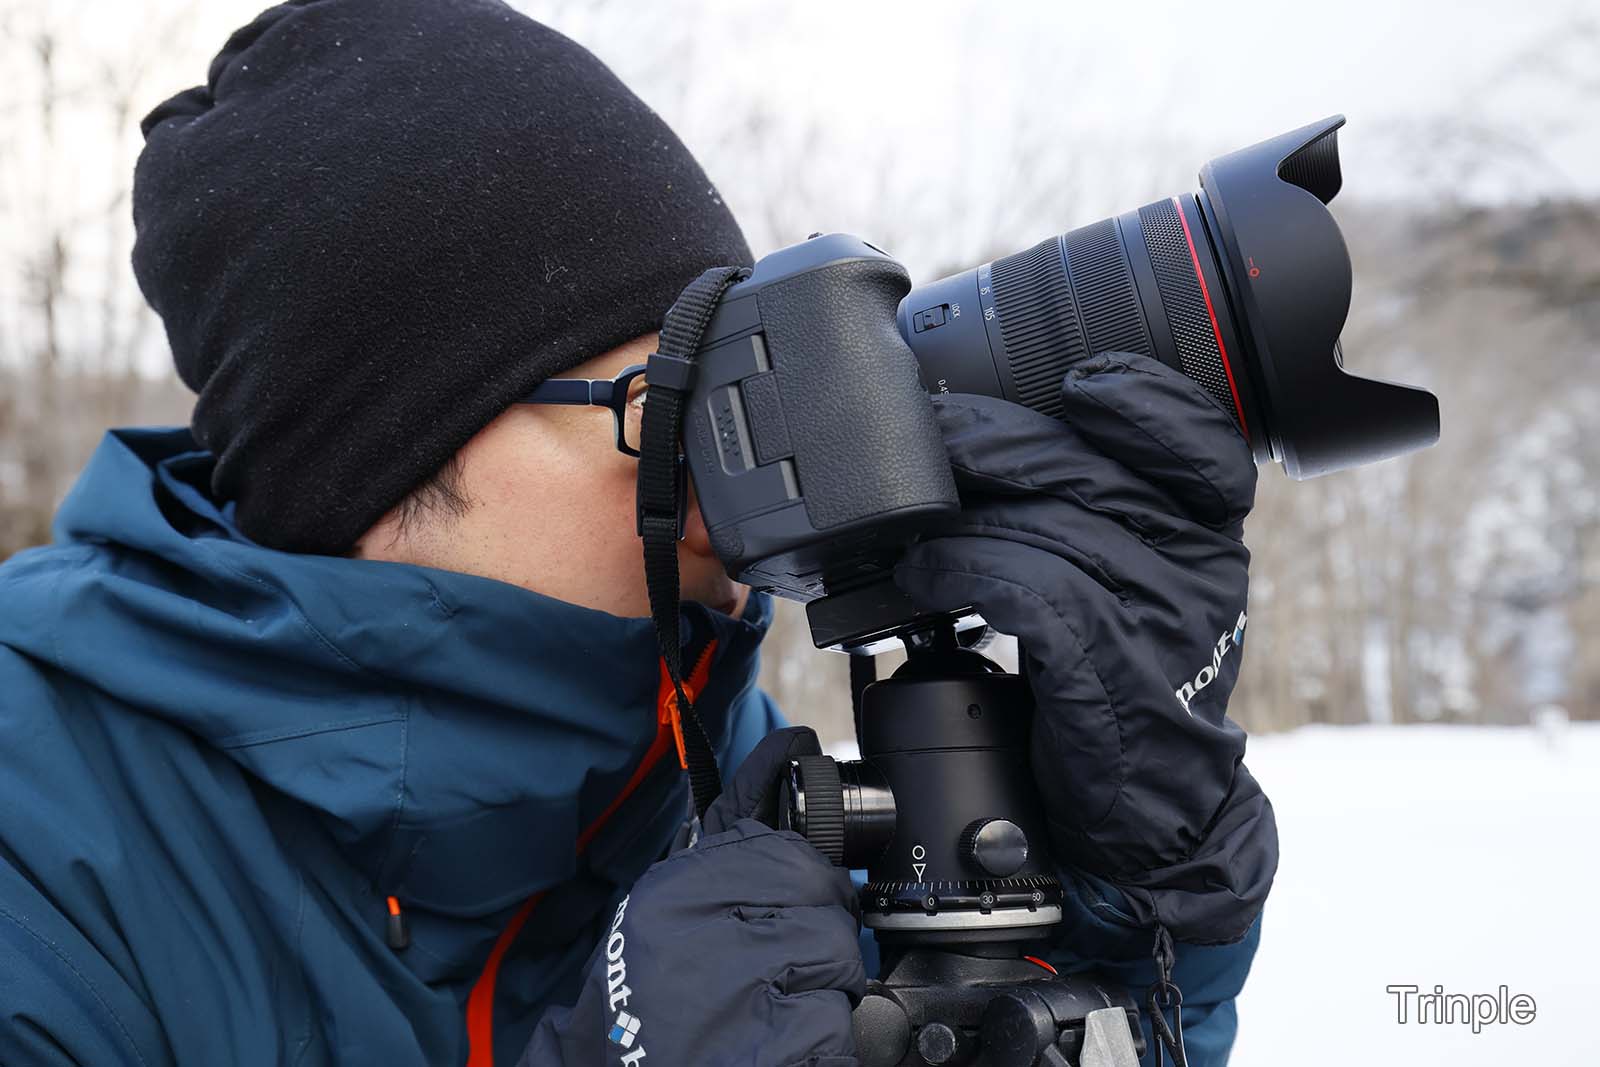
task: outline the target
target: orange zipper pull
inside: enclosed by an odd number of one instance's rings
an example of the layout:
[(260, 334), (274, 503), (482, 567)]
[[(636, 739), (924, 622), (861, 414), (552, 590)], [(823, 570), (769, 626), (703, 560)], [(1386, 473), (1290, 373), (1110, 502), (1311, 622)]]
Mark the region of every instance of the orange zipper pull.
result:
[[(664, 726), (670, 726), (675, 744), (681, 768), (687, 771), (687, 760), (686, 747), (682, 729), (681, 711), (673, 684), (664, 658), (661, 662), (661, 680), (658, 695), (658, 723)], [(692, 702), (693, 698), (693, 688), (685, 681), (684, 688), (685, 696)]]
[(409, 934), (403, 917), (398, 899), (392, 895), (387, 897), (388, 915), (386, 937), (387, 943), (390, 948), (397, 951), (403, 950), (409, 946)]
[[(682, 724), (681, 710), (666, 662), (664, 658), (660, 660), (660, 686), (658, 692), (658, 723), (664, 726), (670, 725), (681, 768), (687, 772), (687, 756)], [(692, 704), (699, 690), (706, 684), (717, 643), (713, 640), (706, 647), (682, 684), (685, 698)]]

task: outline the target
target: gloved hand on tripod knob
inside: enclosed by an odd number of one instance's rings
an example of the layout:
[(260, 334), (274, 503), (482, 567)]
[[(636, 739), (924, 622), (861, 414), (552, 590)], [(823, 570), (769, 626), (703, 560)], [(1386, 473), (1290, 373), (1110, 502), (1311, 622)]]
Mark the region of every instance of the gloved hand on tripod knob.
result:
[(1200, 385), (1155, 360), (1136, 355), (1103, 353), (1071, 369), (1063, 385), (1060, 420), (998, 399), (956, 394), (935, 401), (963, 504), (959, 520), (916, 543), (896, 570), (896, 581), (923, 610), (970, 603), (994, 629), (1017, 637), (1036, 702), (1031, 757), (1058, 861), (1102, 877), (1122, 891), (1135, 922), (1192, 943), (1225, 943), (1241, 939), (1259, 913), (1277, 865), (1277, 836), (1271, 806), (1242, 761), (1246, 735), (1224, 713), (1242, 661), (1249, 554), (1241, 540), (1243, 520), (1253, 504), (1256, 470), (1250, 450), (1230, 415)]
[(798, 726), (772, 732), (749, 755), (706, 814), (700, 839), (647, 869), (618, 908), (589, 963), (584, 986), (574, 1007), (547, 1013), (519, 1062), (519, 1067), (583, 1067), (694, 1064), (703, 1067), (857, 1067), (850, 1013), (864, 992), (866, 980), (858, 941), (859, 909), (850, 876), (795, 832), (775, 830), (779, 780), (793, 758), (821, 753), (814, 731)]

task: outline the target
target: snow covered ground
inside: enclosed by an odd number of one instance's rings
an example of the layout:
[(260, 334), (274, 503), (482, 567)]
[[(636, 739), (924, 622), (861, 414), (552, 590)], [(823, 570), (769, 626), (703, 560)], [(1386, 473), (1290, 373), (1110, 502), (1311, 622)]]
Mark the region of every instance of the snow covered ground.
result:
[[(1282, 842), (1281, 870), (1265, 911), (1262, 944), (1240, 1007), (1240, 1034), (1230, 1067), (1346, 1067), (1352, 1065), (1547, 1067), (1600, 1064), (1600, 797), (1600, 728), (1600, 724), (1566, 728), (1318, 727), (1251, 739), (1246, 760), (1275, 803)], [(1536, 1019), (1527, 1025), (1490, 1025), (1475, 1035), (1469, 1025), (1398, 1024), (1391, 983), (1469, 994), (1526, 993), (1537, 1003)]]

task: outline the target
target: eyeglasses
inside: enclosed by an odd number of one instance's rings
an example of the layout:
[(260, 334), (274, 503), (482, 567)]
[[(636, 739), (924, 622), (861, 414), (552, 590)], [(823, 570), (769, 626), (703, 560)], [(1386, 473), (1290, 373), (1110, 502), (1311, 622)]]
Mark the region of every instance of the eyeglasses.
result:
[(638, 458), (641, 453), (643, 410), (647, 387), (645, 379), (645, 364), (628, 366), (615, 379), (548, 379), (518, 402), (527, 403), (600, 406), (612, 410), (616, 428), (616, 446), (623, 454)]
[[(612, 411), (616, 428), (616, 447), (622, 454), (637, 458), (641, 455), (643, 413), (647, 390), (644, 364), (628, 366), (615, 379), (549, 379), (534, 388), (532, 392), (520, 399), (519, 403), (580, 405), (606, 407)], [(678, 519), (678, 537), (681, 541), (685, 534), (687, 501), (685, 461), (680, 453), (677, 466), (679, 512)]]

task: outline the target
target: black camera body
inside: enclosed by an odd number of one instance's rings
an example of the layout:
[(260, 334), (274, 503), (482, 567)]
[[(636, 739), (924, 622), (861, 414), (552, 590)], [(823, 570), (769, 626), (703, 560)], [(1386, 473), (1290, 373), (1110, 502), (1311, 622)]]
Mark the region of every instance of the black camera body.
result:
[(820, 235), (762, 258), (748, 277), (725, 291), (703, 334), (683, 427), (683, 448), (715, 551), (733, 578), (806, 604), (816, 645), (858, 651), (881, 649), (901, 628), (924, 621), (892, 584), (891, 569), (906, 543), (956, 513), (959, 502), (929, 394), (961, 392), (991, 394), (1059, 417), (1061, 384), (1069, 366), (1103, 351), (1155, 357), (1194, 380), (1233, 416), (1259, 462), (1278, 461), (1296, 478), (1317, 476), (1428, 446), (1439, 436), (1438, 401), (1427, 391), (1347, 374), (1339, 341), (1351, 295), (1350, 258), (1327, 205), (1343, 185), (1335, 139), (1344, 117), (1334, 116), (1215, 159), (1201, 168), (1199, 192), (1177, 195), (1040, 242), (1032, 248), (914, 288), (904, 267), (873, 244), (845, 234)]
[(800, 602), (882, 579), (907, 540), (930, 522), (955, 513), (959, 499), (915, 355), (896, 329), (896, 308), (912, 287), (903, 265), (856, 237), (832, 233), (764, 256), (748, 278), (727, 290), (705, 331), (683, 427), (683, 448), (714, 549), (733, 578)]

